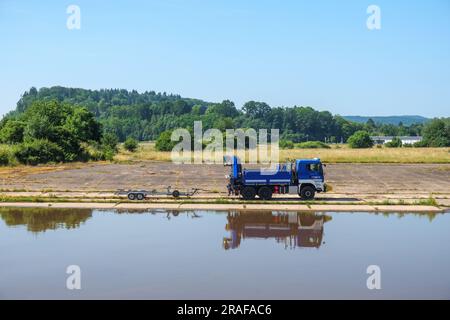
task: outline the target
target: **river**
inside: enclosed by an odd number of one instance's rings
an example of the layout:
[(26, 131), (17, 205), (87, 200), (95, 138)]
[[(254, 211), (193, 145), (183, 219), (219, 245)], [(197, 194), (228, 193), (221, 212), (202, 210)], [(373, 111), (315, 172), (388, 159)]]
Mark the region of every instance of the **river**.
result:
[(167, 211), (109, 211), (78, 209), (34, 209), (0, 208), (0, 299), (251, 299), (335, 299), (450, 298), (450, 214), (391, 214), (355, 212), (349, 213), (226, 212), (206, 211), (187, 212)]

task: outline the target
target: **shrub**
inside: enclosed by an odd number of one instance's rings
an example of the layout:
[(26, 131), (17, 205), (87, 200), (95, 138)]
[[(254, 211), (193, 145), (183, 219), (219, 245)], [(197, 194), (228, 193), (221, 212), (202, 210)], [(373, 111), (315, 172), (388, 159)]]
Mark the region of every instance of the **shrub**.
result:
[(113, 160), (116, 153), (114, 150), (108, 149), (106, 149), (102, 151), (103, 153), (102, 155), (104, 160), (112, 161)]
[(279, 144), (279, 147), (282, 149), (293, 149), (294, 147), (294, 143), (292, 141), (288, 140), (281, 140)]
[(171, 151), (175, 145), (177, 143), (171, 140), (171, 131), (163, 131), (165, 132), (161, 133), (156, 142), (155, 146), (156, 150), (161, 151)]
[(373, 146), (373, 142), (368, 132), (366, 131), (361, 130), (356, 132), (350, 137), (349, 136), (348, 143), (350, 148), (370, 148)]
[(112, 133), (104, 133), (101, 139), (101, 144), (103, 149), (105, 150), (109, 150), (115, 153), (117, 152), (118, 139), (116, 135)]
[(4, 147), (0, 146), (0, 166), (4, 166), (15, 165), (17, 161), (17, 160), (14, 156), (13, 151), (11, 148), (11, 147), (6, 146)]
[(90, 149), (88, 155), (90, 156), (88, 157), (90, 160), (97, 161), (106, 160), (105, 154), (106, 153), (101, 150), (97, 149)]
[(296, 147), (302, 149), (321, 149), (319, 148), (326, 149), (330, 149), (331, 147), (327, 144), (323, 142), (319, 141), (306, 141), (308, 142), (304, 142), (297, 144), (296, 143)]
[(400, 138), (396, 137), (395, 136), (392, 140), (386, 143), (385, 144), (386, 147), (391, 148), (398, 148), (402, 147), (402, 142)]
[(124, 143), (124, 148), (129, 151), (132, 152), (136, 151), (136, 150), (138, 147), (138, 141), (131, 137), (128, 137)]
[(4, 151), (5, 150), (0, 150), (0, 166), (4, 166), (9, 165), (9, 154)]
[(103, 145), (96, 143), (92, 143), (94, 144), (87, 145), (85, 146), (83, 151), (86, 156), (84, 157), (86, 160), (101, 161), (105, 160), (112, 161), (114, 157), (117, 152), (107, 145)]
[(65, 161), (63, 149), (55, 143), (46, 140), (40, 139), (25, 142), (19, 145), (15, 153), (16, 158), (22, 163), (27, 164), (35, 165), (40, 163), (57, 162), (61, 162)]
[(428, 146), (426, 141), (422, 140), (422, 141), (415, 142), (413, 145), (413, 147), (420, 148), (426, 147)]

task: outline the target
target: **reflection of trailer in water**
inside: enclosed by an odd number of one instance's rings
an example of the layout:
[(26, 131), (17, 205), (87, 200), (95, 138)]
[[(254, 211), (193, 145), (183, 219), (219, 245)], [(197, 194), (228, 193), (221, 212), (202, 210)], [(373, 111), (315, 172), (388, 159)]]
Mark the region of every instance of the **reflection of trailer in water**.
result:
[(284, 243), (286, 247), (292, 248), (299, 247), (312, 247), (319, 248), (322, 243), (323, 233), (323, 224), (331, 217), (321, 215), (306, 213), (294, 213), (272, 212), (257, 213), (247, 212), (235, 212), (227, 214), (228, 223), (225, 228), (230, 232), (230, 236), (223, 239), (223, 246), (225, 250), (239, 248), (242, 239), (249, 238), (258, 238), (263, 239), (274, 238), (277, 242)]

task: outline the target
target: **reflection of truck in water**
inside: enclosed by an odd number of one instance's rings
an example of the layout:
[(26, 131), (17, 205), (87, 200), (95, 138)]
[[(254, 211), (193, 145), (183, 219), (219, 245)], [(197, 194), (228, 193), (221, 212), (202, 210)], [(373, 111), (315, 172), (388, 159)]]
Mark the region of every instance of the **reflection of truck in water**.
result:
[(308, 247), (312, 247), (319, 248), (322, 243), (324, 222), (328, 221), (331, 217), (323, 215), (304, 213), (260, 212), (229, 212), (227, 218), (228, 222), (225, 229), (229, 232), (229, 237), (223, 238), (223, 246), (225, 250), (238, 248), (242, 240), (247, 238), (256, 239), (264, 239), (273, 238), (279, 243), (284, 243), (285, 248)]

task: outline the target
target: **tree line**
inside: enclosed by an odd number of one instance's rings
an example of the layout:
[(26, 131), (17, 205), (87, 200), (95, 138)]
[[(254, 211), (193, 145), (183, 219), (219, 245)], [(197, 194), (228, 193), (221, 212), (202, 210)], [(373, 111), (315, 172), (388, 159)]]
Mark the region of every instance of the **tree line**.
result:
[[(352, 122), (326, 111), (317, 111), (310, 107), (297, 106), (291, 107), (270, 107), (266, 102), (248, 101), (239, 110), (231, 100), (214, 103), (196, 99), (183, 98), (177, 95), (149, 91), (142, 93), (120, 89), (91, 90), (60, 87), (38, 89), (32, 88), (23, 94), (15, 109), (0, 120), (0, 144), (12, 146), (5, 151), (0, 148), (0, 164), (8, 164), (15, 160), (26, 164), (111, 159), (117, 151), (117, 142), (127, 141), (125, 148), (133, 152), (137, 146), (135, 140), (169, 140), (172, 129), (185, 128), (192, 130), (194, 121), (202, 121), (203, 131), (214, 127), (221, 130), (232, 129), (280, 129), (282, 147), (306, 142), (317, 141), (329, 143), (345, 142), (349, 141), (353, 143), (357, 140), (349, 138), (356, 134), (361, 141), (368, 140), (368, 135), (386, 135), (395, 136), (424, 134), (424, 139), (420, 146), (450, 146), (450, 118), (433, 120), (426, 124), (398, 125), (375, 123), (371, 118), (365, 123)], [(312, 147), (312, 143), (305, 143), (303, 147)]]
[(12, 117), (25, 111), (37, 100), (49, 101), (53, 100), (83, 107), (93, 113), (102, 126), (103, 130), (116, 135), (120, 141), (125, 141), (129, 136), (141, 141), (156, 140), (163, 131), (179, 128), (191, 128), (194, 121), (203, 121), (203, 129), (216, 128), (223, 130), (232, 128), (279, 129), (283, 139), (296, 143), (315, 140), (330, 142), (344, 142), (357, 131), (364, 130), (373, 135), (420, 135), (423, 127), (420, 123), (408, 126), (387, 124), (379, 124), (370, 119), (365, 124), (349, 121), (338, 115), (334, 115), (327, 111), (317, 111), (310, 107), (299, 106), (289, 107), (270, 107), (267, 103), (254, 101), (248, 102), (239, 110), (232, 101), (226, 100), (219, 103), (212, 103), (197, 99), (183, 98), (177, 95), (147, 91), (139, 94), (136, 90), (113, 89), (91, 90), (74, 88), (56, 87), (38, 89), (32, 88), (23, 94), (17, 105), (17, 109), (6, 116)]

